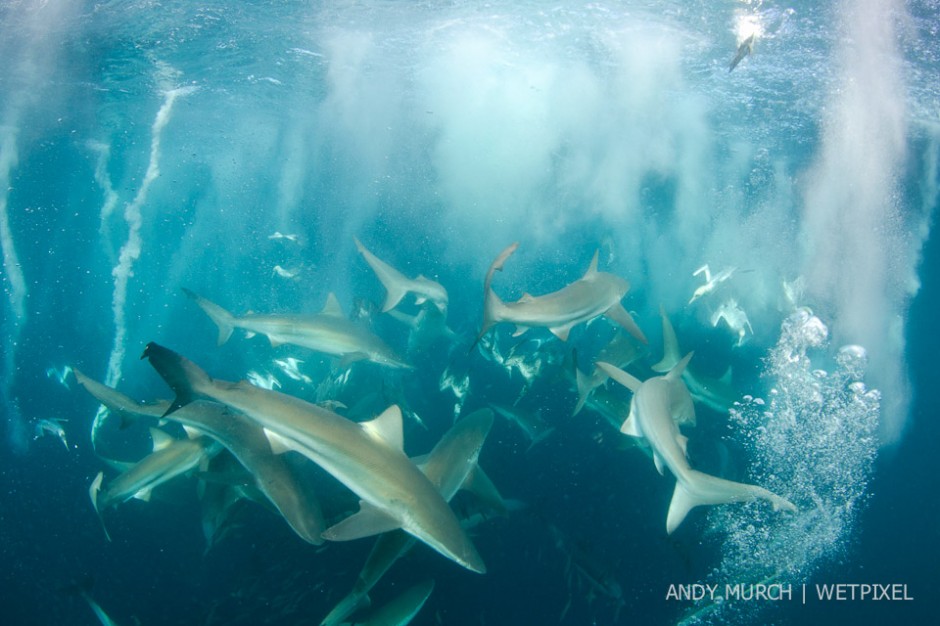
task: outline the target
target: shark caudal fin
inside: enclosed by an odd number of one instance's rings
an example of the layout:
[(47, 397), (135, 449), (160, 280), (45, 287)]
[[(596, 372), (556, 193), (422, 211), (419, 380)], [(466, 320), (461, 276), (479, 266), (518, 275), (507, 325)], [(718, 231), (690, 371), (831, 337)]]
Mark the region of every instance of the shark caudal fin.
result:
[(594, 384), (595, 376), (585, 374), (575, 366), (576, 385), (578, 394), (578, 399), (572, 415), (577, 415), (582, 409), (591, 394), (597, 385)]
[(210, 385), (212, 381), (208, 374), (193, 362), (167, 348), (150, 341), (146, 346), (141, 358), (146, 358), (158, 373), (177, 395), (164, 415), (168, 415), (197, 399), (201, 394), (199, 390)]
[(110, 542), (111, 538), (104, 521), (99, 504), (99, 495), (103, 479), (103, 472), (99, 472), (89, 487), (89, 496), (100, 522), (106, 538)]
[(386, 290), (386, 298), (381, 312), (388, 312), (400, 303), (409, 291), (409, 281), (405, 276), (370, 252), (355, 236), (354, 242), (358, 250), (372, 269)]
[(692, 508), (703, 505), (712, 505), (751, 501), (759, 498), (771, 503), (775, 511), (797, 512), (796, 507), (789, 501), (761, 487), (736, 482), (712, 476), (699, 471), (689, 469), (683, 479), (677, 481), (667, 517), (666, 530), (669, 535), (680, 525)]
[(500, 315), (501, 309), (505, 306), (503, 302), (491, 287), (492, 280), (496, 271), (502, 271), (504, 264), (509, 257), (517, 250), (519, 243), (515, 242), (503, 250), (492, 263), (486, 275), (484, 286), (484, 309), (483, 322), (479, 333), (470, 349), (471, 351), (490, 328), (500, 321)]
[(182, 291), (191, 299), (195, 301), (217, 326), (219, 331), (218, 341), (218, 345), (222, 345), (230, 338), (235, 326), (235, 317), (229, 312), (220, 306), (202, 297), (186, 288), (182, 288)]

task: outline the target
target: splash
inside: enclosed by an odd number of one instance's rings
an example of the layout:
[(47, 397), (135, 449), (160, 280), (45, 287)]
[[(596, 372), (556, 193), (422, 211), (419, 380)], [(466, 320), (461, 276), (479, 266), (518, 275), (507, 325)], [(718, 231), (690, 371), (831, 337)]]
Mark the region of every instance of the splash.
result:
[[(764, 375), (773, 382), (769, 402), (753, 397), (731, 411), (733, 425), (742, 433), (753, 456), (752, 481), (792, 500), (799, 508), (798, 514), (782, 516), (760, 506), (714, 508), (709, 514), (710, 534), (721, 535), (723, 559), (708, 581), (723, 588), (725, 584), (772, 582), (797, 584), (805, 581), (825, 562), (840, 555), (851, 536), (858, 513), (868, 497), (867, 488), (878, 446), (876, 434), (881, 406), (881, 394), (863, 383), (868, 359), (863, 347), (849, 345), (838, 350), (832, 359), (825, 351), (830, 331), (820, 319), (803, 307), (783, 321), (780, 339), (767, 358)], [(699, 607), (681, 622), (686, 624), (737, 623), (754, 620), (761, 603), (727, 602)], [(820, 369), (820, 362), (829, 362), (831, 371)]]
[(23, 273), (16, 251), (8, 213), (8, 192), (10, 188), (10, 174), (18, 163), (15, 131), (8, 127), (0, 127), (0, 247), (2, 247), (4, 284), (10, 306), (11, 316), (4, 321), (4, 358), (2, 378), (0, 382), (0, 395), (7, 417), (8, 436), (13, 450), (24, 453), (28, 446), (28, 438), (25, 424), (15, 401), (12, 397), (12, 390), (16, 369), (16, 358), (21, 332), (27, 318), (26, 300), (27, 289)]
[[(161, 141), (164, 129), (170, 120), (174, 104), (178, 97), (191, 93), (195, 88), (188, 87), (165, 90), (163, 103), (158, 111), (152, 126), (150, 157), (146, 173), (134, 198), (124, 209), (124, 219), (128, 228), (128, 237), (120, 251), (117, 264), (113, 269), (114, 285), (112, 303), (115, 325), (115, 337), (106, 375), (106, 385), (115, 386), (121, 378), (122, 366), (126, 351), (125, 343), (127, 333), (126, 306), (128, 283), (133, 274), (133, 267), (142, 250), (142, 239), (140, 233), (143, 222), (142, 208), (146, 201), (151, 184), (160, 174)], [(111, 198), (107, 196), (101, 217), (105, 218), (105, 209), (112, 210), (107, 205)]]

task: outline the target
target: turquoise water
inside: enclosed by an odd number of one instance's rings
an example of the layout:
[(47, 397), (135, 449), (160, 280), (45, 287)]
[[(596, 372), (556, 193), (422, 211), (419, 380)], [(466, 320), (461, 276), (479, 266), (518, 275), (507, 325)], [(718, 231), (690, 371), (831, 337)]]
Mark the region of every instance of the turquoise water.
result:
[[(523, 509), (482, 523), (470, 534), (489, 571), (480, 577), (418, 545), (374, 590), (375, 607), (426, 577), (437, 584), (415, 624), (747, 623), (916, 622), (929, 614), (937, 589), (935, 420), (937, 247), (930, 228), (938, 194), (940, 11), (936, 2), (801, 3), (743, 2), (512, 3), (298, 2), (45, 2), (0, 3), (0, 244), (3, 252), (0, 554), (6, 564), (0, 604), (9, 623), (95, 623), (95, 616), (69, 585), (94, 579), (91, 595), (117, 623), (318, 623), (352, 585), (372, 541), (307, 545), (277, 516), (250, 501), (234, 508), (229, 532), (206, 552), (194, 475), (104, 513), (112, 541), (106, 541), (87, 490), (107, 458), (135, 461), (149, 452), (148, 428), (107, 417), (73, 379), (55, 380), (66, 364), (143, 401), (172, 395), (140, 354), (150, 340), (170, 346), (223, 380), (276, 377), (281, 391), (314, 402), (341, 402), (349, 418), (365, 420), (394, 402), (405, 408), (404, 439), (408, 454), (427, 453), (459, 416), (494, 403), (538, 415), (548, 435), (537, 441), (498, 414), (479, 461), (504, 497), (524, 503)], [(650, 341), (627, 369), (643, 381), (663, 354), (662, 305), (701, 379), (731, 374), (732, 412), (699, 401), (697, 426), (687, 429), (691, 465), (725, 478), (759, 484), (791, 500), (800, 510), (788, 516), (760, 503), (697, 508), (671, 536), (664, 525), (674, 483), (610, 424), (624, 419), (630, 393), (612, 383), (599, 391), (616, 409), (590, 404), (575, 416), (574, 366), (586, 373), (616, 330), (606, 319), (575, 326), (565, 343), (538, 327), (517, 338), (501, 323), (471, 350), (483, 317), (483, 280), (493, 259), (513, 241), (521, 245), (492, 283), (505, 301), (556, 291), (582, 277), (597, 250), (600, 269), (630, 281), (623, 302)], [(314, 314), (330, 294), (413, 366), (413, 371), (355, 362), (237, 332), (219, 348), (214, 325), (180, 289), (189, 288), (235, 313)], [(386, 291), (354, 245), (354, 237), (404, 275), (431, 277), (448, 291), (447, 326), (416, 332), (381, 310)], [(666, 597), (671, 584), (749, 584), (761, 581), (793, 585), (794, 601), (689, 602)], [(913, 601), (799, 601), (803, 585), (854, 583), (906, 584)], [(313, 484), (332, 522), (355, 509), (356, 498), (313, 463), (290, 461)], [(68, 445), (35, 429), (44, 420), (62, 420)], [(274, 362), (289, 357), (303, 360), (296, 380)], [(731, 72), (728, 65), (751, 34), (752, 49)], [(413, 316), (422, 310), (410, 296), (396, 309)], [(707, 263), (714, 288), (692, 298), (705, 281)]]

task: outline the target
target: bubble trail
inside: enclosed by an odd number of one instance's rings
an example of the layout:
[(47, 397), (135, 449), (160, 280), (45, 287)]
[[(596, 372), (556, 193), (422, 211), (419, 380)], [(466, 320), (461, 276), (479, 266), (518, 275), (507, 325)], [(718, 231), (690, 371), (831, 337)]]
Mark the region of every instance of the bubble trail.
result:
[[(771, 581), (785, 585), (803, 583), (822, 565), (841, 554), (851, 537), (859, 511), (868, 498), (868, 488), (878, 447), (877, 431), (881, 408), (881, 394), (863, 383), (868, 363), (866, 351), (857, 345), (844, 346), (832, 355), (828, 354), (829, 328), (807, 308), (800, 308), (784, 320), (778, 344), (768, 353), (764, 375), (773, 384), (768, 401), (754, 397), (732, 410), (732, 426), (742, 434), (753, 461), (750, 480), (794, 501), (800, 510), (794, 515), (783, 516), (749, 503), (743, 508), (723, 507), (708, 513), (709, 533), (722, 542), (722, 562), (709, 577), (709, 584), (766, 584)], [(697, 606), (679, 622), (685, 624), (745, 623), (755, 621), (762, 603), (726, 602)]]
[(12, 448), (19, 453), (25, 452), (29, 441), (26, 427), (17, 405), (12, 397), (12, 388), (15, 376), (16, 355), (22, 329), (27, 319), (26, 299), (28, 293), (22, 269), (16, 251), (8, 213), (8, 195), (10, 187), (10, 173), (16, 166), (18, 161), (15, 130), (9, 127), (0, 127), (0, 247), (2, 247), (4, 285), (12, 315), (4, 323), (4, 358), (2, 380), (0, 384), (0, 395), (7, 418), (8, 435)]
[[(193, 88), (179, 88), (169, 90), (164, 93), (164, 101), (156, 116), (152, 126), (150, 158), (147, 170), (133, 201), (126, 205), (124, 212), (124, 219), (128, 227), (128, 237), (120, 252), (117, 265), (113, 268), (114, 288), (112, 303), (115, 325), (115, 337), (106, 375), (106, 384), (113, 387), (119, 382), (122, 372), (122, 366), (126, 351), (125, 343), (127, 331), (126, 318), (126, 304), (128, 283), (133, 274), (133, 265), (140, 256), (142, 248), (141, 229), (143, 223), (142, 208), (146, 201), (151, 184), (160, 174), (159, 164), (161, 143), (163, 131), (170, 119), (173, 107), (177, 98), (192, 92)], [(104, 218), (109, 196), (101, 213)]]

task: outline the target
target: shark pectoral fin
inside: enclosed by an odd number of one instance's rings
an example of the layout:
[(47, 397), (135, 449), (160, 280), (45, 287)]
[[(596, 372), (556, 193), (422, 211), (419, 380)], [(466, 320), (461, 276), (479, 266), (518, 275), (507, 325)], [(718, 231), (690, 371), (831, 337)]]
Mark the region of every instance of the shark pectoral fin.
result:
[(257, 333), (253, 331), (245, 331), (245, 337), (249, 339), (250, 339), (256, 336)]
[(417, 295), (415, 298), (415, 303), (417, 306), (421, 306), (426, 303), (428, 300), (427, 296), (422, 295)]
[(521, 325), (517, 325), (515, 330), (512, 336), (515, 337), (521, 336), (523, 334), (527, 332), (530, 328), (526, 326)]
[(344, 355), (340, 360), (338, 366), (340, 369), (344, 369), (356, 362), (368, 359), (368, 355), (362, 352), (352, 352)]
[(653, 456), (654, 464), (656, 468), (660, 475), (664, 475), (664, 467), (662, 459), (660, 455), (654, 451)]
[(141, 489), (132, 496), (135, 500), (136, 499), (140, 500), (144, 502), (148, 502), (151, 500), (152, 492), (152, 488), (149, 487)]
[(197, 439), (205, 434), (199, 429), (195, 427), (184, 424), (182, 427), (186, 434), (189, 439)]
[(154, 428), (150, 428), (150, 433), (152, 438), (153, 444), (152, 450), (155, 452), (166, 448), (172, 444), (175, 440), (174, 438), (164, 431)]
[(667, 516), (666, 528), (667, 534), (671, 534), (680, 525), (687, 515), (689, 511), (700, 503), (696, 500), (688, 490), (684, 488), (681, 482), (677, 481), (676, 485)]
[(506, 502), (488, 476), (479, 465), (475, 465), (468, 474), (463, 483), (461, 489), (468, 491), (499, 514), (503, 515), (508, 513), (509, 508)]
[(632, 437), (639, 438), (643, 436), (637, 425), (637, 421), (632, 412), (623, 423), (620, 430), (624, 434)]
[(632, 336), (645, 345), (648, 344), (648, 340), (631, 315), (618, 301), (607, 310), (605, 314), (609, 319), (618, 324), (628, 331)]
[(400, 408), (396, 405), (391, 405), (381, 414), (372, 420), (367, 422), (362, 422), (360, 425), (363, 430), (373, 437), (382, 441), (399, 451), (403, 450), (402, 416)]
[(549, 329), (552, 333), (562, 341), (567, 341), (572, 325), (566, 325), (566, 326), (556, 327)]
[(626, 387), (635, 393), (640, 387), (641, 381), (625, 371), (609, 363), (599, 361), (594, 364), (621, 385)]
[(346, 518), (322, 533), (322, 538), (331, 541), (349, 541), (379, 534), (400, 528), (401, 522), (379, 509), (363, 501), (360, 505), (360, 511)]
[(337, 298), (333, 292), (329, 292), (326, 302), (320, 314), (336, 317), (344, 317), (344, 314)]
[(296, 443), (271, 430), (264, 428), (263, 431), (269, 443), (272, 453), (276, 455), (279, 455), (289, 451), (297, 450)]
[(279, 337), (275, 335), (267, 335), (270, 345), (275, 348), (287, 343)]
[(680, 433), (677, 437), (677, 442), (679, 445), (683, 454), (687, 459), (687, 455), (688, 457), (687, 450), (688, 438)]

